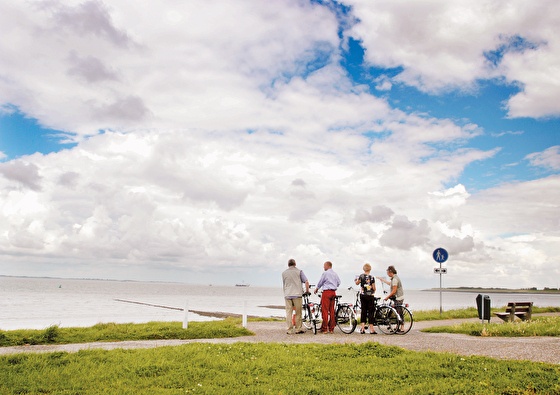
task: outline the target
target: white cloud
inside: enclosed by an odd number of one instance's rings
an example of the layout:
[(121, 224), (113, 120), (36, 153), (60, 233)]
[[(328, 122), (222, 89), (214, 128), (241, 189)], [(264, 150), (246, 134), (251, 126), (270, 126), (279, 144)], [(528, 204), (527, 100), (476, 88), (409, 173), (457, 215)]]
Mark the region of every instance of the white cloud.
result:
[[(294, 0), (267, 2), (168, 2), (153, 4), (118, 0), (109, 2), (0, 3), (0, 24), (3, 30), (0, 88), (1, 109), (13, 111), (14, 106), (46, 127), (76, 133), (76, 147), (47, 155), (35, 154), (0, 164), (0, 265), (13, 271), (25, 264), (35, 274), (48, 275), (87, 272), (89, 276), (151, 279), (154, 272), (161, 269), (168, 280), (184, 280), (184, 273), (216, 283), (229, 281), (231, 272), (245, 271), (265, 285), (277, 282), (278, 265), (294, 255), (309, 276), (320, 275), (320, 263), (330, 258), (343, 278), (351, 278), (366, 260), (378, 266), (393, 263), (420, 287), (430, 273), (432, 249), (448, 245), (467, 280), (494, 281), (479, 276), (481, 262), (493, 261), (502, 273), (498, 283), (484, 284), (520, 286), (513, 273), (534, 255), (542, 267), (551, 268), (558, 255), (557, 199), (558, 177), (507, 185), (475, 194), (456, 182), (468, 164), (493, 157), (500, 149), (474, 150), (466, 144), (483, 133), (478, 125), (398, 111), (364, 87), (353, 84), (339, 64), (339, 41), (336, 18), (324, 7)], [(481, 12), (488, 3), (476, 2), (473, 12), (463, 3), (409, 3), (377, 2), (368, 8), (354, 1), (356, 14), (362, 21), (353, 33), (362, 35), (370, 62), (387, 66), (406, 66), (399, 80), (432, 92), (452, 86), (470, 89), (477, 79), (500, 75), (486, 64), (481, 52), (500, 45), (498, 33), (514, 33), (514, 17), (501, 16), (487, 37), (478, 32), (489, 28), (497, 16)], [(537, 166), (555, 166), (553, 149), (525, 158)], [(425, 31), (416, 17), (435, 18)], [(510, 260), (518, 251), (524, 259), (512, 266)], [(382, 79), (380, 88), (386, 89), (397, 81)], [(445, 24), (452, 17), (465, 31)], [(544, 36), (545, 29), (538, 28), (534, 36)], [(508, 231), (524, 237), (513, 239)]]
[(500, 78), (519, 87), (520, 91), (508, 100), (507, 107), (510, 117), (543, 117), (560, 115), (560, 83), (557, 78), (560, 53), (556, 31), (560, 9), (560, 2), (530, 2), (519, 0), (504, 3), (491, 0), (464, 0), (447, 2), (392, 0), (388, 1), (346, 0), (346, 4), (352, 5), (354, 15), (361, 21), (352, 28), (351, 35), (362, 41), (366, 50), (365, 59), (369, 64), (389, 68), (403, 68), (392, 81), (414, 86), (423, 91), (431, 93), (457, 89), (469, 91), (475, 89), (480, 80)]
[(11, 77), (0, 79), (0, 102), (11, 104), (49, 128), (78, 133), (78, 138), (107, 128), (125, 130), (141, 127), (182, 127), (220, 129), (258, 128), (264, 117), (269, 115), (267, 95), (274, 81), (286, 82), (291, 76), (305, 74), (307, 65), (329, 55), (338, 44), (335, 17), (324, 8), (293, 0), (269, 3), (247, 2), (215, 4), (204, 1), (150, 5), (123, 0), (107, 3), (97, 1), (36, 3), (26, 2), (0, 5), (0, 23), (3, 27), (3, 38), (0, 48), (2, 55), (2, 71)]
[[(299, 145), (284, 135), (272, 140), (265, 134), (211, 135), (195, 131), (160, 131), (110, 132), (91, 138), (74, 148), (45, 156), (38, 154), (24, 158), (35, 170), (30, 181), (34, 188), (22, 188), (22, 179), (6, 171), (1, 179), (0, 211), (5, 219), (0, 225), (0, 244), (5, 255), (15, 257), (32, 252), (42, 263), (59, 261), (96, 263), (101, 270), (133, 264), (139, 267), (168, 266), (201, 272), (238, 267), (271, 270), (285, 254), (298, 252), (305, 263), (329, 258), (337, 261), (340, 272), (353, 271), (355, 259), (382, 262), (398, 254), (402, 266), (415, 273), (418, 259), (440, 241), (448, 241), (460, 253), (482, 242), (468, 226), (455, 224), (471, 198), (463, 186), (458, 186), (439, 193), (430, 193), (440, 182), (462, 168), (463, 156), (434, 152), (432, 158), (421, 163), (392, 158), (373, 165), (367, 164), (369, 142), (364, 141), (361, 158), (355, 158), (355, 151), (327, 151)], [(393, 144), (406, 149), (400, 140), (392, 143), (389, 138), (384, 144), (388, 148)], [(19, 161), (2, 164), (10, 167)], [(434, 199), (440, 199), (436, 211)]]
[(553, 170), (560, 170), (560, 146), (553, 146), (548, 148), (542, 152), (533, 153), (526, 156), (525, 159), (529, 161), (532, 166), (542, 167)]

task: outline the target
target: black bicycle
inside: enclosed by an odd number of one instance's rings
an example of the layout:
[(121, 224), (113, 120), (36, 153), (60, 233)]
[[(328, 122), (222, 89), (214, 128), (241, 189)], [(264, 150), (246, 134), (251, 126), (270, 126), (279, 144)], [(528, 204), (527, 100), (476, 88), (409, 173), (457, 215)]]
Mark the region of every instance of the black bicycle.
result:
[[(337, 327), (345, 334), (351, 334), (355, 329), (357, 325), (357, 318), (351, 304), (340, 302), (341, 295), (335, 295), (335, 314)], [(309, 330), (313, 330), (315, 335), (317, 332), (317, 328), (322, 325), (321, 303), (317, 303), (309, 301), (309, 297), (312, 293), (306, 293), (301, 297), (303, 298), (302, 315), (302, 323), (305, 328)], [(319, 293), (319, 301), (321, 295)]]
[[(397, 333), (401, 319), (397, 310), (389, 305), (382, 302), (380, 297), (375, 297), (374, 312), (374, 320), (373, 325), (378, 327), (381, 332), (385, 334), (393, 334)], [(352, 286), (347, 289), (356, 293), (356, 299), (354, 305), (351, 305), (356, 316), (361, 316), (361, 312), (360, 291), (354, 290)]]
[(335, 310), (336, 324), (341, 331), (346, 334), (352, 334), (356, 328), (357, 324), (357, 317), (351, 305), (352, 304), (344, 303), (340, 302), (341, 295), (335, 295)]
[(320, 315), (320, 304), (314, 303), (309, 300), (310, 292), (302, 294), (303, 303), (302, 310), (302, 325), (308, 330), (312, 330), (315, 335), (317, 332), (317, 320)]
[(407, 333), (411, 330), (414, 321), (412, 313), (408, 308), (408, 304), (397, 304), (396, 298), (392, 297), (394, 298), (390, 298), (390, 306), (396, 310), (398, 314), (398, 319), (396, 331), (395, 333), (403, 335)]
[[(403, 335), (407, 333), (411, 330), (414, 321), (413, 316), (408, 304), (402, 304), (397, 302), (395, 296), (392, 296), (389, 300), (388, 304), (397, 311), (398, 317), (396, 325), (396, 329), (395, 333), (398, 334)], [(387, 294), (388, 292), (385, 288), (386, 283), (382, 281), (383, 294)]]

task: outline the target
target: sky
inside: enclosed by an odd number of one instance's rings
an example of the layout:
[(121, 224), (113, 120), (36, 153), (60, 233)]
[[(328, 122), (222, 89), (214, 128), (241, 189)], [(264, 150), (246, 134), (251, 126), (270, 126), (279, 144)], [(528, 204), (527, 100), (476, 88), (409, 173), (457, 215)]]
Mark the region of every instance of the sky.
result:
[(432, 252), (443, 247), (449, 254), (441, 284), (446, 287), (560, 288), (560, 1), (430, 0), (313, 0), (208, 0), (141, 2), (128, 0), (0, 1), (0, 275), (154, 281), (233, 285), (242, 281), (255, 286), (278, 286), (289, 258), (294, 258), (313, 284), (318, 281), (327, 259), (348, 286), (367, 261), (374, 275), (384, 276), (387, 265), (395, 265), (406, 290), (440, 287)]

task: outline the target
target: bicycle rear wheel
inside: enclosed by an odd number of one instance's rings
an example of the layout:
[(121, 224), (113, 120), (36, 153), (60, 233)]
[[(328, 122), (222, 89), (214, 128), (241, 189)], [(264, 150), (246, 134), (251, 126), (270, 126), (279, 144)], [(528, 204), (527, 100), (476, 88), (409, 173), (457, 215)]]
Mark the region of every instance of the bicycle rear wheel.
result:
[(380, 306), (376, 309), (375, 318), (376, 324), (381, 332), (385, 334), (393, 334), (397, 332), (399, 321), (399, 316), (395, 309), (384, 305), (385, 306)]
[(400, 330), (397, 330), (396, 334), (400, 334), (403, 335), (409, 332), (412, 327), (413, 323), (413, 316), (409, 309), (405, 307), (396, 307), (397, 312), (401, 309), (400, 314), (402, 320), (400, 323)]
[(336, 321), (337, 325), (342, 332), (347, 334), (351, 334), (355, 329), (357, 325), (357, 320), (355, 314), (353, 310), (350, 306), (346, 305), (341, 305), (343, 306), (339, 306), (336, 312)]
[(313, 331), (315, 335), (317, 331), (314, 317), (312, 315), (309, 305), (303, 305), (302, 308), (302, 326), (308, 330), (313, 330)]

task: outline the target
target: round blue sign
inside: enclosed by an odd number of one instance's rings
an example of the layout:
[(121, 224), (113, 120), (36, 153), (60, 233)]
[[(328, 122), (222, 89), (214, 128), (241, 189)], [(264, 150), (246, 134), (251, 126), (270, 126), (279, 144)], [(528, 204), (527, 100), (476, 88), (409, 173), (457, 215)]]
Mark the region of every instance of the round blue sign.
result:
[(445, 249), (441, 248), (437, 248), (433, 253), (433, 257), (436, 262), (441, 263), (445, 262), (448, 258), (448, 253)]

